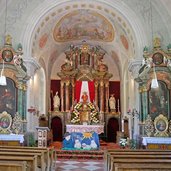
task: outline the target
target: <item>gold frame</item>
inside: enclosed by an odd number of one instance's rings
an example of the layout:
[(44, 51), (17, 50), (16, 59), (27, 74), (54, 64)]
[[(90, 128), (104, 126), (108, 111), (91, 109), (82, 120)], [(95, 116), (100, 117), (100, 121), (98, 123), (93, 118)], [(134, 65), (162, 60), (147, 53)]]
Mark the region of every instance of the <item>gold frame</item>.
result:
[(159, 116), (155, 118), (154, 123), (155, 128), (155, 132), (154, 136), (161, 137), (168, 137), (169, 136), (168, 133), (168, 127), (169, 123), (168, 125), (168, 119), (162, 114), (159, 115)]
[[(0, 122), (1, 124), (0, 123), (0, 133), (3, 134), (10, 134), (11, 132), (10, 128), (11, 130), (12, 119), (11, 115), (6, 112), (7, 111), (5, 111), (1, 113), (0, 116)], [(4, 121), (4, 124), (9, 124), (6, 126), (7, 125), (4, 126), (2, 125), (3, 123)], [(2, 120), (4, 117), (5, 121), (4, 119), (3, 121)], [(1, 122), (1, 120), (2, 122), (2, 123)]]

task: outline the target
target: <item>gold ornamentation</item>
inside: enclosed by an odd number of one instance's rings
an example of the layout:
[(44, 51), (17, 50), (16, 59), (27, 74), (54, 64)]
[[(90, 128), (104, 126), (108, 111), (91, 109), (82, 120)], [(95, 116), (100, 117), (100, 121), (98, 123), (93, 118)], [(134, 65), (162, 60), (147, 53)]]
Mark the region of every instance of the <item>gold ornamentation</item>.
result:
[(162, 114), (160, 114), (160, 115), (156, 117), (154, 121), (155, 131), (155, 136), (160, 137), (168, 137), (168, 119)]
[(0, 116), (0, 133), (3, 134), (10, 134), (11, 132), (10, 128), (12, 123), (12, 118), (10, 114), (9, 114), (5, 111), (1, 113)]
[(147, 118), (145, 122), (145, 131), (148, 137), (152, 136), (154, 132), (154, 125), (150, 115), (147, 115)]
[(22, 129), (23, 123), (22, 119), (18, 112), (17, 111), (13, 119), (12, 129), (15, 134), (19, 134), (22, 133)]
[(154, 48), (158, 48), (161, 47), (161, 42), (159, 37), (155, 37), (157, 38), (154, 38), (153, 43)]

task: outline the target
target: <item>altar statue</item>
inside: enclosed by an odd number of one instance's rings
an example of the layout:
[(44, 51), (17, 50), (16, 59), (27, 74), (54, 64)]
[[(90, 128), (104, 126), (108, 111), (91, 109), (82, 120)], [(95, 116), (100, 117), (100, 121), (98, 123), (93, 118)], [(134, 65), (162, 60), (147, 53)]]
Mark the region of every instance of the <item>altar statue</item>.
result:
[(86, 103), (88, 99), (88, 97), (87, 92), (83, 92), (83, 94), (81, 98), (84, 104), (85, 103)]
[(55, 111), (59, 111), (60, 101), (60, 99), (58, 95), (58, 91), (57, 91), (53, 99), (53, 103), (54, 109)]
[(115, 111), (116, 109), (116, 101), (114, 95), (115, 94), (111, 94), (111, 97), (109, 99), (109, 106), (111, 111)]

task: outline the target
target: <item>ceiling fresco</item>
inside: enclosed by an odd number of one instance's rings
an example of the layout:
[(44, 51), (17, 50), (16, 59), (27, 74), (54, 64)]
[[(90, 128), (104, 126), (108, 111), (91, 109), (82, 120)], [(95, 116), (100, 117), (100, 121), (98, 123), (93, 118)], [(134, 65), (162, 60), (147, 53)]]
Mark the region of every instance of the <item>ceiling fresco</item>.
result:
[(58, 42), (64, 42), (72, 40), (80, 40), (84, 39), (89, 40), (93, 40), (105, 42), (112, 42), (114, 39), (115, 32), (112, 25), (111, 24), (107, 19), (98, 13), (91, 10), (86, 9), (82, 9), (80, 10), (75, 10), (75, 11), (64, 16), (56, 25), (54, 29), (53, 36), (55, 41)]

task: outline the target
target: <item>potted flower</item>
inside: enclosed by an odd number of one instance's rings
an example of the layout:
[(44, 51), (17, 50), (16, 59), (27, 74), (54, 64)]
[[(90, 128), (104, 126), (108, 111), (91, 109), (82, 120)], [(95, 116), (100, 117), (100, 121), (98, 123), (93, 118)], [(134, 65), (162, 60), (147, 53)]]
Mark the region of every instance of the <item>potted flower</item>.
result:
[(119, 143), (120, 147), (124, 149), (128, 144), (127, 139), (125, 138), (120, 138), (120, 139)]

